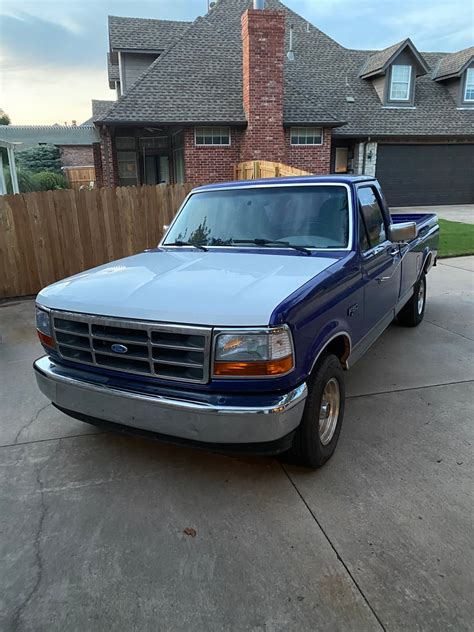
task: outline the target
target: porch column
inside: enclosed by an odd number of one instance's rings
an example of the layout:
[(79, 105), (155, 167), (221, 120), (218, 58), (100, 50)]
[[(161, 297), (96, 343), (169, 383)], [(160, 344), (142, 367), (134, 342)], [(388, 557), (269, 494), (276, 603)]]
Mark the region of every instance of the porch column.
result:
[(7, 152), (10, 170), (12, 186), (12, 190), (14, 194), (18, 194), (19, 192), (18, 178), (17, 177), (16, 166), (13, 147), (7, 148)]
[(103, 179), (103, 186), (108, 187), (118, 187), (118, 176), (116, 156), (114, 154), (114, 150), (111, 132), (105, 125), (100, 130), (100, 140), (101, 156)]

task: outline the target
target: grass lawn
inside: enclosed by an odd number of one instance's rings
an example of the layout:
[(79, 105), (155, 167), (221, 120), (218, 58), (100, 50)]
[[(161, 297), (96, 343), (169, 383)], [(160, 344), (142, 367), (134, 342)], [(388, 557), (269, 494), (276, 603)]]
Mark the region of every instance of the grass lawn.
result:
[(439, 219), (440, 233), (440, 239), (438, 257), (452, 257), (464, 255), (474, 255), (474, 224), (469, 224)]

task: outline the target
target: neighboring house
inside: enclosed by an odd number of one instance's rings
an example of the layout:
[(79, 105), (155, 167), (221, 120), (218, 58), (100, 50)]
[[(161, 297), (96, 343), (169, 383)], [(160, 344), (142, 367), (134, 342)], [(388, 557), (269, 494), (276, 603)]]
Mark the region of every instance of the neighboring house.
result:
[(59, 148), (62, 167), (93, 167), (94, 163), (93, 152), (93, 143), (97, 143), (99, 137), (96, 128), (91, 124), (86, 126), (68, 126), (54, 125), (50, 126), (30, 125), (15, 125), (1, 126), (2, 139), (15, 143), (16, 151), (40, 145), (54, 145)]
[(110, 84), (119, 98), (94, 119), (102, 140), (95, 153), (98, 182), (106, 186), (148, 184), (163, 182), (205, 182), (233, 180), (236, 162), (258, 159), (276, 161), (319, 174), (334, 172), (377, 175), (391, 205), (474, 203), (474, 47), (455, 53), (420, 53), (409, 38), (382, 51), (348, 50), (276, 0), (267, 0), (265, 10), (252, 9), (251, 0), (218, 0), (206, 15), (190, 23), (109, 17), (110, 52), (108, 62)]

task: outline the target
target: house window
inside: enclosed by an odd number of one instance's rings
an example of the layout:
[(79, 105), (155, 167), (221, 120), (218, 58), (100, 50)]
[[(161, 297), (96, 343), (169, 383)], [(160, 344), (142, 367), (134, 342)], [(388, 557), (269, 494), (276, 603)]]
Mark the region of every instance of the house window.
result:
[(117, 161), (119, 181), (120, 186), (128, 186), (137, 185), (137, 170), (136, 153), (131, 151), (117, 151)]
[(323, 136), (322, 128), (318, 127), (290, 127), (290, 139), (291, 145), (321, 145)]
[(464, 101), (474, 102), (474, 68), (468, 68), (466, 72), (466, 78), (464, 94)]
[(197, 146), (220, 145), (230, 145), (230, 127), (213, 126), (211, 127), (195, 127), (195, 143)]
[(390, 95), (390, 100), (408, 101), (410, 98), (411, 66), (409, 65), (393, 65), (391, 72)]

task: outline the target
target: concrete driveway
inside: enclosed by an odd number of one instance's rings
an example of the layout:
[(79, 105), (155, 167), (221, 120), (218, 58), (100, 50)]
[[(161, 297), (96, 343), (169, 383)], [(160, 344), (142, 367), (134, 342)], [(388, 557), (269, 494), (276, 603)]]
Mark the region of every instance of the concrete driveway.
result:
[[(45, 631), (162, 630), (222, 631), (409, 630), (472, 630), (473, 558), (472, 476), (474, 348), (473, 258), (444, 260), (428, 277), (429, 299), (424, 323), (414, 330), (392, 325), (362, 361), (347, 375), (349, 397), (345, 422), (336, 456), (322, 469), (314, 473), (270, 458), (243, 458), (209, 454), (101, 432), (65, 416), (50, 406), (36, 388), (30, 362), (42, 353), (33, 333), (33, 301), (17, 302), (0, 306), (0, 467), (0, 629)], [(194, 528), (195, 536), (183, 532)]]
[(465, 205), (452, 205), (430, 206), (402, 207), (391, 207), (389, 211), (393, 214), (406, 213), (436, 213), (439, 218), (452, 221), (474, 224), (474, 204), (467, 204)]

